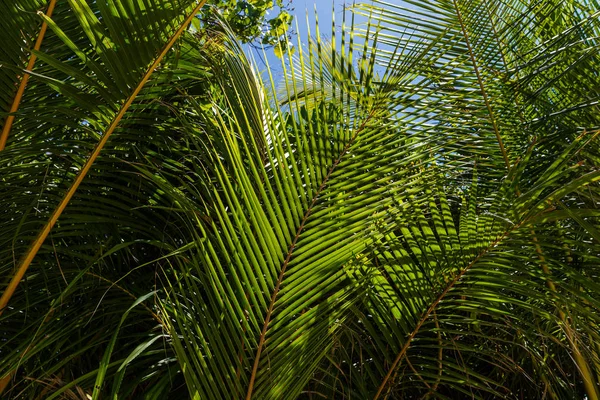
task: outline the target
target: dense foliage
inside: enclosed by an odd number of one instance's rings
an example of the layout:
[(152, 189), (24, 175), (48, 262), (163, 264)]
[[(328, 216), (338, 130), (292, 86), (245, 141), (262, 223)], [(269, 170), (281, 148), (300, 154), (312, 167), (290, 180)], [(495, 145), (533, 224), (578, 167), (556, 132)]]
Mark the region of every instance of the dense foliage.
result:
[(317, 29), (293, 56), (284, 44), (283, 77), (259, 70), (246, 58), (229, 23), (247, 40), (258, 33), (243, 19), (246, 11), (262, 19), (270, 1), (219, 2), (220, 13), (193, 0), (52, 0), (22, 0), (0, 4), (0, 108), (5, 146), (0, 155), (0, 397), (10, 399), (284, 399), (309, 398), (362, 399), (505, 398), (598, 399), (600, 370), (600, 148), (599, 3), (595, 0), (406, 0), (390, 4), (377, 0), (344, 11), (326, 36)]
[[(280, 47), (287, 47), (288, 43), (289, 30), (293, 19), (290, 13), (291, 4), (291, 0), (213, 0), (208, 3), (211, 4), (216, 8), (235, 35), (236, 39), (244, 43), (251, 42), (259, 40), (261, 44), (266, 46), (270, 45)], [(209, 24), (211, 20), (210, 12), (206, 12), (199, 18)]]

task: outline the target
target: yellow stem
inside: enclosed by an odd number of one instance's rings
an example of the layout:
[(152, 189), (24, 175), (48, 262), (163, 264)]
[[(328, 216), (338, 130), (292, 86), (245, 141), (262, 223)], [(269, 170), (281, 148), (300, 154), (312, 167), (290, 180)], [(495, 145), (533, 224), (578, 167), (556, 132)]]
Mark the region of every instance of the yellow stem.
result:
[[(31, 71), (33, 68), (37, 57), (34, 52), (32, 52), (24, 74), (10, 109), (8, 117), (6, 119), (4, 126), (0, 135), (0, 151), (4, 150), (15, 117), (14, 113), (17, 112), (23, 95), (29, 79), (30, 75), (27, 71)], [(40, 48), (47, 29), (47, 25), (46, 21), (43, 21), (39, 34), (34, 45), (34, 50), (38, 52)], [(46, 13), (47, 17), (51, 17), (57, 0), (50, 0)], [(1, 392), (1, 386), (0, 388), (0, 394)]]
[(0, 299), (0, 316), (2, 314), (9, 301), (26, 271), (53, 227), (70, 201), (108, 140), (135, 99), (160, 63), (164, 57), (192, 20), (197, 13), (207, 0), (201, 0), (200, 2), (181, 25), (146, 72), (131, 95), (127, 99), (114, 119), (106, 131), (102, 134), (99, 142), (85, 163), (67, 192), (38, 236), (22, 259), (18, 266), (15, 274)]
[[(58, 219), (68, 204), (109, 138), (116, 128), (126, 112), (167, 53), (175, 43), (207, 0), (201, 0), (174, 34), (147, 71), (133, 92), (128, 98), (108, 128), (101, 137), (101, 139), (79, 173), (69, 189), (38, 236), (20, 262), (15, 273), (0, 299), (0, 316), (2, 314), (31, 263)], [(0, 379), (0, 395), (12, 380), (12, 372)], [(38, 49), (46, 29), (45, 22), (36, 45)], [(6, 125), (2, 133), (5, 142), (11, 127)], [(24, 90), (28, 76), (26, 74), (19, 90), (21, 94)], [(32, 67), (36, 58), (33, 54), (30, 63)], [(51, 11), (50, 6), (46, 15), (50, 16)], [(53, 8), (56, 0), (52, 0), (51, 4)], [(18, 102), (16, 97), (15, 102), (18, 109)]]
[(484, 85), (483, 80), (478, 67), (473, 49), (470, 42), (469, 36), (467, 32), (466, 27), (463, 21), (462, 14), (458, 5), (457, 0), (453, 0), (453, 3), (461, 29), (469, 54), (478, 82), (484, 102), (485, 103), (496, 138), (507, 169), (510, 170), (511, 165), (497, 125), (496, 119)]
[[(10, 109), (1, 133), (0, 134), (0, 151), (4, 150), (15, 118), (15, 114), (18, 110), (19, 106), (30, 76), (27, 72), (25, 72), (18, 89)], [(43, 21), (38, 36), (34, 45), (34, 50), (38, 51), (40, 48), (47, 29), (47, 25), (46, 21)], [(0, 395), (5, 390), (12, 378), (12, 374), (10, 374), (0, 379)], [(32, 51), (30, 58), (26, 67), (26, 71), (30, 71), (33, 69), (37, 56)], [(51, 17), (57, 0), (50, 0), (46, 13), (47, 17)], [(0, 316), (2, 312), (3, 307), (0, 307)]]
[(523, 221), (516, 225), (492, 242), (488, 247), (483, 250), (463, 269), (448, 284), (442, 292), (432, 303), (416, 324), (413, 330), (404, 343), (402, 348), (389, 368), (387, 373), (374, 396), (373, 400), (378, 400), (386, 388), (389, 381), (400, 362), (404, 359), (412, 341), (418, 333), (423, 325), (437, 308), (437, 307), (449, 292), (472, 267), (484, 256), (498, 245), (515, 229), (519, 228), (526, 221)]
[[(576, 335), (572, 328), (568, 317), (564, 311), (559, 309), (559, 318), (563, 321), (565, 334), (573, 353), (574, 361), (579, 372), (583, 380), (588, 400), (599, 400), (598, 386), (595, 382), (594, 376), (591, 371), (589, 366), (585, 358), (582, 354), (577, 344), (577, 340)], [(535, 231), (532, 230), (531, 232), (535, 246), (535, 250), (541, 263), (542, 270), (547, 277), (546, 284), (552, 293), (556, 293), (556, 287), (554, 283), (550, 278), (551, 272), (547, 264), (540, 245), (539, 244)]]
[[(568, 319), (563, 311), (559, 309), (559, 315), (565, 326), (565, 331), (568, 340), (572, 347), (574, 355), (575, 362), (582, 376), (589, 400), (598, 400), (599, 396), (598, 391), (598, 386), (593, 383), (593, 376), (587, 363), (576, 344)], [(556, 293), (556, 288), (554, 283), (549, 277), (551, 273), (539, 244), (535, 231), (531, 230), (531, 234), (535, 245), (535, 250), (542, 265), (542, 270), (548, 277), (545, 282), (551, 292)], [(501, 47), (501, 43), (498, 39), (497, 31), (493, 20), (492, 13), (489, 9), (486, 3), (486, 8), (493, 32), (500, 50), (505, 71), (508, 75), (508, 69), (507, 62)], [(551, 397), (554, 397), (554, 394), (544, 375), (542, 375), (542, 379), (550, 390)], [(521, 122), (524, 122), (524, 118), (521, 112), (518, 112)], [(514, 97), (518, 106), (518, 97)], [(520, 195), (520, 191), (517, 187), (517, 195)], [(568, 251), (568, 246), (566, 250)]]

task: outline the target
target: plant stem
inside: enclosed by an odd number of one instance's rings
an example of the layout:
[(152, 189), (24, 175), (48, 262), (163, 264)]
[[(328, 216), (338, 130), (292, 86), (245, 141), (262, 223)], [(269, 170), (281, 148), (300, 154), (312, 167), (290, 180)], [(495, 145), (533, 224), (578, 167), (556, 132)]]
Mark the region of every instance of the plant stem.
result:
[[(4, 150), (15, 118), (15, 114), (18, 110), (19, 106), (30, 76), (30, 74), (26, 71), (31, 71), (33, 68), (37, 57), (34, 52), (32, 52), (22, 79), (12, 104), (10, 109), (0, 136), (0, 151)], [(33, 49), (35, 51), (39, 51), (47, 29), (47, 25), (46, 21), (43, 21)], [(57, 0), (50, 0), (46, 13), (46, 16), (51, 17)], [(2, 393), (1, 380), (0, 382), (0, 393)]]

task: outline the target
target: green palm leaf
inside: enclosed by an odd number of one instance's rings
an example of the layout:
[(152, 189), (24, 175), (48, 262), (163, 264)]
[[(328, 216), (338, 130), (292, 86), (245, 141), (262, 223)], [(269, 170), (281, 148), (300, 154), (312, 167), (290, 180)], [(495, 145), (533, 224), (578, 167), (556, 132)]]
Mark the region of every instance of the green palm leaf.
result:
[[(36, 2), (8, 9), (0, 27), (12, 41), (0, 54), (0, 83), (10, 89), (0, 98), (3, 114), (15, 116), (0, 162), (0, 265), (3, 293), (0, 320), (0, 375), (8, 398), (277, 398), (598, 398), (600, 363), (598, 342), (599, 164), (597, 101), (598, 17), (596, 1), (429, 0), (389, 3), (378, 0), (345, 10), (326, 41), (317, 22), (315, 35), (283, 58), (281, 78), (249, 61), (219, 13), (205, 13), (201, 22), (190, 23), (201, 5), (194, 2), (58, 1), (51, 16), (20, 13), (44, 8)], [(11, 110), (16, 86), (31, 55), (37, 59), (17, 112)], [(39, 48), (30, 50), (43, 22), (49, 28)]]

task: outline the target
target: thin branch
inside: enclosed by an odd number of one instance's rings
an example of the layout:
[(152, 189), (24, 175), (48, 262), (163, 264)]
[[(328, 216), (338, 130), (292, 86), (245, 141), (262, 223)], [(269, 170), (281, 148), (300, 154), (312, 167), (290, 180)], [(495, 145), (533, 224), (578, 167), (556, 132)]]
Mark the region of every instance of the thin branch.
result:
[[(18, 110), (23, 95), (29, 79), (30, 75), (27, 71), (31, 71), (33, 68), (37, 57), (34, 52), (32, 52), (22, 79), (12, 104), (1, 133), (0, 134), (0, 151), (4, 150), (15, 118), (15, 114)], [(47, 24), (45, 20), (42, 23), (40, 30), (33, 49), (35, 51), (39, 51), (47, 29)], [(57, 0), (50, 0), (46, 13), (46, 16), (51, 17)]]
[[(589, 398), (593, 400), (598, 400), (599, 396), (598, 390), (595, 384), (592, 372), (585, 358), (577, 346), (575, 334), (570, 325), (569, 320), (564, 311), (559, 309), (559, 318), (563, 321), (565, 333), (568, 341), (572, 348), (575, 364), (583, 379), (585, 388)], [(535, 231), (532, 228), (531, 233), (536, 253), (541, 265), (542, 271), (546, 277), (546, 284), (550, 291), (555, 295), (557, 291), (556, 286), (551, 278), (552, 273), (547, 263)], [(486, 9), (494, 34), (497, 39), (497, 31), (492, 16), (492, 14), (486, 4)], [(506, 73), (508, 74), (508, 65), (502, 49), (500, 52)], [(545, 376), (541, 375), (545, 385), (545, 391), (550, 386)], [(518, 113), (522, 123), (524, 123), (524, 119), (520, 107)], [(515, 100), (518, 107), (518, 97), (515, 95)], [(502, 44), (497, 40), (497, 43), (500, 48)], [(517, 195), (520, 195), (520, 191), (517, 187)], [(553, 398), (553, 392), (551, 389), (550, 393)], [(587, 133), (585, 130), (581, 137)], [(575, 154), (579, 153), (579, 148)], [(598, 135), (598, 131), (594, 136)]]
[(431, 391), (432, 390), (431, 385), (428, 384), (426, 380), (422, 377), (414, 367), (409, 358), (407, 357), (406, 356), (406, 361), (409, 367), (412, 371), (417, 377), (418, 379), (422, 381), (427, 388)]
[[(1, 133), (0, 134), (0, 151), (4, 150), (15, 118), (14, 112), (15, 114), (17, 112), (23, 95), (29, 79), (29, 73), (25, 72), (22, 79), (10, 109)], [(42, 23), (38, 36), (34, 45), (34, 50), (38, 51), (41, 47), (47, 28), (47, 24), (45, 20)], [(10, 374), (0, 379), (0, 394), (4, 391), (12, 378), (12, 374)], [(37, 57), (34, 52), (32, 52), (28, 63), (25, 70), (31, 71), (33, 68)], [(46, 13), (47, 17), (51, 17), (57, 0), (50, 0)], [(0, 307), (0, 316), (4, 308), (5, 307)]]
[(412, 341), (419, 331), (422, 326), (436, 309), (439, 304), (445, 297), (448, 293), (460, 280), (480, 259), (494, 248), (513, 231), (521, 226), (526, 221), (522, 221), (521, 223), (516, 225), (492, 242), (475, 257), (471, 263), (467, 266), (446, 286), (442, 292), (433, 302), (417, 323), (414, 329), (408, 337), (399, 353), (389, 369), (373, 399), (376, 400), (381, 396), (392, 374), (400, 362), (404, 358), (409, 347)]
[(193, 10), (186, 18), (161, 51), (157, 57), (147, 70), (133, 92), (127, 99), (118, 112), (105, 132), (101, 135), (101, 139), (85, 163), (69, 189), (38, 236), (22, 259), (17, 268), (15, 273), (0, 299), (0, 316), (2, 314), (28, 268), (50, 232), (75, 193), (112, 134), (129, 108), (168, 52), (179, 38), (207, 0), (200, 0)]
[[(531, 232), (532, 238), (535, 245), (536, 252), (542, 265), (542, 270), (547, 277), (546, 283), (548, 287), (552, 292), (556, 292), (556, 288), (549, 276), (551, 273), (546, 263), (535, 232), (532, 228)], [(506, 75), (509, 75), (508, 63), (504, 54), (503, 47), (503, 43), (499, 40), (497, 30), (494, 21), (492, 13), (487, 4), (485, 8), (497, 43), (505, 71)], [(545, 398), (547, 391), (551, 398), (555, 397), (551, 386), (546, 376), (542, 372), (541, 378), (544, 383), (544, 393), (543, 397)], [(525, 125), (525, 119), (522, 112), (518, 97), (516, 94), (514, 98), (517, 106), (518, 112), (517, 112), (522, 125)], [(518, 79), (517, 81), (517, 92), (521, 91)], [(516, 194), (520, 196), (520, 190), (517, 186)], [(561, 317), (565, 315), (560, 310)], [(588, 367), (586, 363), (584, 367)]]
[[(584, 382), (584, 386), (588, 397), (591, 400), (598, 400), (599, 396), (597, 386), (594, 381), (594, 378), (589, 366), (585, 358), (582, 354), (576, 342), (576, 334), (572, 328), (569, 319), (570, 319), (564, 311), (559, 308), (558, 310), (559, 316), (564, 325), (565, 335), (572, 349), (575, 364)], [(546, 275), (546, 284), (550, 291), (556, 296), (557, 290), (555, 285), (551, 278), (551, 272), (544, 255), (541, 247), (534, 231), (532, 230), (533, 239), (535, 250), (541, 265), (543, 273)]]
[[(587, 393), (590, 399), (598, 400), (598, 391), (593, 381), (593, 376), (587, 362), (581, 353), (578, 347), (572, 330), (569, 324), (568, 319), (563, 311), (559, 309), (559, 315), (564, 324), (565, 333), (574, 353), (574, 359), (576, 366), (580, 373), (584, 381), (584, 385)], [(532, 228), (531, 233), (536, 253), (540, 261), (543, 273), (547, 276), (546, 281), (546, 285), (552, 293), (556, 293), (556, 286), (550, 277), (552, 272), (547, 264), (536, 234)], [(508, 64), (502, 49), (502, 44), (499, 40), (495, 24), (493, 18), (492, 13), (487, 4), (485, 8), (489, 18), (496, 42), (499, 47), (502, 61), (507, 75), (509, 74)], [(517, 96), (514, 97), (518, 108), (518, 114), (522, 124), (525, 122), (518, 100)], [(553, 391), (544, 374), (542, 378), (545, 384), (545, 392), (549, 387), (551, 397), (554, 397)], [(517, 187), (517, 195), (520, 195), (520, 191)]]
[(479, 71), (475, 57), (464, 22), (463, 21), (461, 13), (457, 3), (458, 0), (453, 0), (453, 3), (461, 28), (473, 67), (476, 75), (481, 92), (489, 114), (490, 118), (498, 143), (501, 152), (507, 169), (510, 169), (511, 166), (497, 125), (493, 110), (483, 83), (483, 80)]
[(285, 272), (290, 261), (297, 242), (310, 215), (319, 198), (320, 195), (326, 186), (332, 174), (357, 137), (364, 129), (367, 123), (373, 115), (375, 110), (372, 110), (345, 146), (339, 156), (330, 168), (316, 192), (298, 228), (295, 236), (288, 250), (287, 255), (283, 264), (271, 297), (269, 305), (260, 336), (259, 341), (247, 392), (246, 400), (250, 400), (252, 395), (262, 351), (266, 337), (267, 330), (271, 319), (275, 303)]

